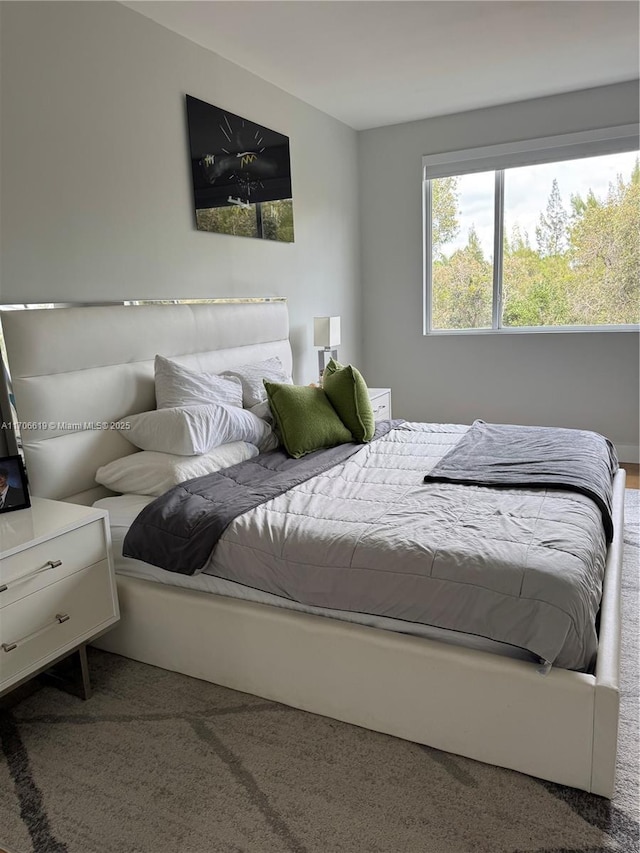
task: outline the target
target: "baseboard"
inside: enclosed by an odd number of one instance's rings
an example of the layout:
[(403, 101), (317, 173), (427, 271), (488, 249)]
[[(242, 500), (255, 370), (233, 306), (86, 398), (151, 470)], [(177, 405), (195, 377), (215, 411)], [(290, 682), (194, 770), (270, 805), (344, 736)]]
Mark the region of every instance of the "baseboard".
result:
[(627, 445), (617, 444), (615, 445), (619, 461), (629, 463), (640, 463), (640, 447), (632, 445)]

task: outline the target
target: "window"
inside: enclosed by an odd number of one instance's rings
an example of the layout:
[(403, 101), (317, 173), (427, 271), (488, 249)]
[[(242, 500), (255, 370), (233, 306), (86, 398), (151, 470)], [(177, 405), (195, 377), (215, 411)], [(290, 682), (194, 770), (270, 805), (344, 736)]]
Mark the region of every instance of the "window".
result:
[(638, 158), (638, 129), (634, 125), (424, 157), (424, 224), (425, 332), (492, 332), (633, 327), (640, 322), (640, 168)]

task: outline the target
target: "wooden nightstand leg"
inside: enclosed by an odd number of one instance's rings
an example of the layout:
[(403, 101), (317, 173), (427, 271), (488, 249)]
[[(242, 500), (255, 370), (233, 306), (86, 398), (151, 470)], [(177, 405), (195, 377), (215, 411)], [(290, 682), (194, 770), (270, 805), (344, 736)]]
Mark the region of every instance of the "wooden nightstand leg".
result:
[[(53, 686), (84, 700), (88, 700), (92, 694), (86, 644), (82, 644), (76, 649), (38, 675), (38, 681), (49, 686)], [(80, 665), (80, 673), (78, 673), (78, 661)]]
[(89, 668), (86, 649), (86, 644), (82, 644), (78, 650), (80, 661), (82, 680), (83, 697), (86, 701), (91, 697), (92, 693), (90, 678)]

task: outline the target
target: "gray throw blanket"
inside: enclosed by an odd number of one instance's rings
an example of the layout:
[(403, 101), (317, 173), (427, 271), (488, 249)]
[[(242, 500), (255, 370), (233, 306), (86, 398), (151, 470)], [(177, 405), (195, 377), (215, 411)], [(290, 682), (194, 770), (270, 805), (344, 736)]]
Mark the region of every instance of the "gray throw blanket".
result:
[[(362, 444), (349, 443), (313, 452), (299, 459), (292, 459), (282, 450), (271, 451), (231, 467), (177, 485), (146, 506), (133, 522), (123, 542), (123, 555), (144, 561), (172, 572), (193, 575), (203, 569), (224, 530), (238, 516), (346, 460), (361, 448)], [(372, 442), (386, 434), (404, 421), (378, 421)]]
[(493, 424), (477, 420), (454, 448), (440, 460), (424, 478), (424, 482), (448, 482), (469, 485), (560, 489), (578, 492), (591, 498), (598, 506), (602, 514), (607, 543), (613, 539), (612, 504), (612, 483), (618, 464), (616, 452), (611, 442), (598, 433), (574, 429)]

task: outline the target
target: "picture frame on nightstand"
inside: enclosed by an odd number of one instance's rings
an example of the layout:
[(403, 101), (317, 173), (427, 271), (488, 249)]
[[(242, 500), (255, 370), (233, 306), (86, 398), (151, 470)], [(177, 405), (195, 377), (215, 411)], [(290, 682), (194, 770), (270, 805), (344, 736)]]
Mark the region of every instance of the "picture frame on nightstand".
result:
[(23, 461), (20, 455), (0, 457), (0, 513), (30, 508), (31, 504), (26, 473)]

